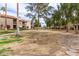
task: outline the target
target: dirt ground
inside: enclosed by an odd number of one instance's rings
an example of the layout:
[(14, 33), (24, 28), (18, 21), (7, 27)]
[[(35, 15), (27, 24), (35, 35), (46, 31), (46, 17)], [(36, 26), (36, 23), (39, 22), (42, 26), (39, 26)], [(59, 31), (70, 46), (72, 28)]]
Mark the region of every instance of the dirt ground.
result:
[(78, 49), (79, 49), (78, 45), (79, 47), (79, 35), (72, 34), (63, 32), (56, 31), (46, 30), (27, 30), (23, 32), (21, 32), (22, 38), (21, 37), (22, 41), (18, 42), (10, 43), (6, 45), (1, 46), (4, 48), (7, 48), (11, 50), (9, 51), (4, 53), (8, 54), (6, 55), (17, 56), (66, 56), (79, 55)]

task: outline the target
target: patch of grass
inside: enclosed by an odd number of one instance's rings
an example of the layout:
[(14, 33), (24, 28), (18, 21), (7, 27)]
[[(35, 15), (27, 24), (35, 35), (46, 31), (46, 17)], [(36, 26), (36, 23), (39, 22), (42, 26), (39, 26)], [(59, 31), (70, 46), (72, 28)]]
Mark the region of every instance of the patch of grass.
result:
[(6, 38), (1, 38), (3, 39), (0, 39), (1, 40), (6, 40)]
[(6, 34), (15, 32), (15, 30), (10, 30), (4, 31), (6, 30), (0, 30), (0, 36), (2, 34)]
[[(18, 43), (22, 41), (20, 37), (17, 37), (14, 35), (10, 36), (9, 35), (9, 38), (5, 37), (7, 38), (1, 38), (0, 41), (0, 45), (2, 45), (9, 44), (10, 42), (10, 44), (14, 42), (18, 42)], [(0, 56), (9, 56), (10, 54), (13, 50), (10, 49), (12, 48), (6, 47), (8, 48), (4, 48), (0, 47)]]
[(11, 35), (10, 38), (17, 38), (16, 35)]
[(0, 44), (8, 44), (9, 43), (21, 41), (21, 38), (19, 37), (13, 36), (8, 37), (10, 38), (4, 38), (0, 39)]
[[(8, 54), (7, 53), (11, 52), (12, 50), (7, 48), (2, 48), (0, 49), (0, 56), (8, 56)], [(7, 53), (6, 52), (7, 52)]]
[(1, 44), (5, 44), (14, 42), (19, 41), (21, 40), (6, 40), (1, 42), (0, 43)]
[(18, 40), (20, 40), (20, 39), (22, 36), (11, 35), (10, 38)]
[(8, 49), (3, 48), (1, 49), (0, 50), (0, 54), (6, 51), (8, 51)]

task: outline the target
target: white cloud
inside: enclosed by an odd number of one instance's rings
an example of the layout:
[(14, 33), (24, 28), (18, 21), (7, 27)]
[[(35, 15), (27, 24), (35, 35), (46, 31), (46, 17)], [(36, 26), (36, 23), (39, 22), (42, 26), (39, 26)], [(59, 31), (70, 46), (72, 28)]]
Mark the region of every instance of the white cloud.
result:
[[(25, 5), (26, 7), (25, 3), (19, 3), (19, 16), (24, 19), (28, 19), (27, 20), (30, 18), (25, 16), (27, 12), (28, 14), (29, 12), (25, 10)], [(8, 10), (7, 14), (14, 16), (16, 16), (16, 10), (17, 6), (16, 3), (7, 3)], [(58, 7), (56, 7), (57, 3), (51, 3), (48, 5), (55, 7), (56, 8)], [(5, 6), (5, 3), (0, 3), (0, 6)], [(3, 13), (1, 10), (0, 12)]]
[(49, 6), (53, 6), (56, 10), (57, 9), (57, 5), (59, 5), (59, 3), (50, 3)]
[[(7, 7), (8, 11), (7, 14), (9, 15), (16, 16), (16, 10), (17, 6), (16, 8), (16, 3), (7, 3)], [(22, 3), (20, 3), (19, 6), (19, 13), (20, 17), (25, 18), (27, 17), (23, 16), (27, 13), (25, 9), (25, 5)], [(4, 3), (0, 3), (0, 6), (5, 6), (5, 4)], [(3, 13), (1, 10), (0, 12)]]

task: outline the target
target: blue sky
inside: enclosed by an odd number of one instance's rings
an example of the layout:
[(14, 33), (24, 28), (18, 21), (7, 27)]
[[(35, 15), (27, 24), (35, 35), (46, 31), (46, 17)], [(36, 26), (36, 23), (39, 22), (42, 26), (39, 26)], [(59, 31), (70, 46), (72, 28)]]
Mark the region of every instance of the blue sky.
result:
[[(7, 14), (9, 15), (16, 16), (16, 3), (7, 3)], [(25, 9), (25, 4), (21, 3), (19, 5), (19, 16), (24, 19), (28, 19), (27, 20), (30, 18), (24, 16), (27, 12)], [(0, 7), (5, 5), (4, 4), (4, 3), (0, 3)], [(3, 13), (1, 10), (0, 12)]]
[[(23, 16), (27, 13), (29, 12), (25, 10), (25, 5), (26, 7), (25, 3), (19, 3), (19, 16), (23, 19), (28, 20), (32, 20), (28, 17)], [(16, 16), (16, 3), (7, 3), (7, 11), (8, 9), (7, 14), (9, 15)], [(55, 7), (56, 8), (57, 3), (51, 3), (48, 5)], [(4, 3), (0, 3), (0, 7), (4, 6), (5, 4)], [(45, 23), (42, 18), (40, 22), (43, 24), (45, 24)], [(2, 14), (3, 12), (4, 11), (0, 11)]]

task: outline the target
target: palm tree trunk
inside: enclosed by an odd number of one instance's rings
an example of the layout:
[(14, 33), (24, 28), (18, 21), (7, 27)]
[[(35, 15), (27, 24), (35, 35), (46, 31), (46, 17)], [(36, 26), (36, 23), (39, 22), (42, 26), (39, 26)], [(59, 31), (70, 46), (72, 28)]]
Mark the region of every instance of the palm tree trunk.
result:
[[(2, 29), (1, 24), (0, 26), (1, 31)], [(1, 12), (0, 14), (0, 19), (1, 17)]]
[[(39, 13), (38, 15), (38, 24), (39, 22)], [(39, 23), (38, 28), (40, 25)]]
[(39, 19), (39, 5), (37, 6), (38, 10), (38, 24), (39, 22), (38, 28), (40, 26)]
[(38, 26), (37, 31), (39, 27), (39, 5), (37, 5), (38, 11)]
[(78, 33), (78, 25), (76, 25), (75, 32), (77, 35)]
[(19, 3), (17, 3), (17, 28), (16, 35), (19, 36), (20, 35), (19, 28)]
[(69, 32), (69, 29), (68, 20), (66, 20), (66, 32)]
[(39, 19), (39, 10), (38, 13), (38, 26), (37, 30), (38, 30), (40, 26)]
[(5, 30), (7, 30), (7, 3), (5, 3)]

